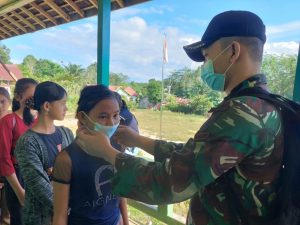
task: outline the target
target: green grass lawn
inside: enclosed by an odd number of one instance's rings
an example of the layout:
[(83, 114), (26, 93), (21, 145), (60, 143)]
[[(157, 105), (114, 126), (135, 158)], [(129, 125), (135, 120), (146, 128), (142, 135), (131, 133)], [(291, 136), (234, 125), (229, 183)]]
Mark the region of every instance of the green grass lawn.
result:
[[(183, 142), (187, 141), (189, 138), (193, 137), (195, 133), (200, 127), (206, 119), (206, 118), (202, 116), (170, 112), (171, 111), (163, 111), (162, 118), (162, 139), (166, 140), (170, 140), (174, 141)], [(147, 136), (159, 138), (160, 124), (160, 111), (156, 111), (145, 109), (137, 109), (132, 111), (138, 120), (141, 133)]]

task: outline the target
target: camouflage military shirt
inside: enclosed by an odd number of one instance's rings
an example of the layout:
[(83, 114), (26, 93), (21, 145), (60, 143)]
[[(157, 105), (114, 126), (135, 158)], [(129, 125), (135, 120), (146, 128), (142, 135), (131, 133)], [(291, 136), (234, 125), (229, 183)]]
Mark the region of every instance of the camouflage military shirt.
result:
[[(191, 198), (189, 214), (187, 218), (187, 225), (228, 225), (233, 224), (232, 219), (234, 215), (230, 209), (236, 205), (227, 199), (223, 188), (228, 188), (238, 200), (247, 214), (250, 224), (270, 224), (275, 214), (277, 206), (277, 199), (276, 190), (278, 186), (278, 176), (282, 161), (283, 145), (283, 138), (281, 130), (281, 120), (280, 113), (271, 105), (265, 101), (255, 97), (244, 96), (224, 101), (216, 108), (212, 110), (212, 114), (195, 135), (184, 144), (179, 144), (157, 140), (155, 146), (155, 163), (121, 153), (116, 157), (116, 167), (117, 171), (114, 180), (114, 193), (150, 204), (163, 204), (179, 202)], [(232, 91), (237, 91), (247, 87), (262, 86), (265, 79), (264, 75), (257, 75), (240, 84)], [(220, 180), (221, 176), (228, 181), (229, 186), (225, 186)], [(178, 132), (183, 132), (178, 127)]]

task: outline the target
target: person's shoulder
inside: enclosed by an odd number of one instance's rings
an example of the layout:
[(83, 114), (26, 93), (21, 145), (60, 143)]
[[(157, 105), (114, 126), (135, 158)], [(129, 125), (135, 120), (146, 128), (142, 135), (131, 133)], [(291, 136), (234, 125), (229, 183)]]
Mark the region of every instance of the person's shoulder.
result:
[(72, 132), (70, 128), (63, 126), (56, 126), (57, 128), (62, 129), (69, 132)]
[(75, 140), (73, 140), (70, 144), (62, 149), (61, 153), (64, 152), (64, 154), (69, 154), (67, 155), (71, 156), (72, 152), (77, 151), (79, 149), (80, 151), (80, 148), (77, 144)]
[(36, 142), (37, 142), (38, 134), (30, 129), (28, 129), (24, 134), (19, 137), (18, 142), (19, 143), (24, 143), (24, 145), (30, 145)]
[(14, 113), (10, 113), (6, 115), (0, 119), (0, 123), (5, 123), (12, 124), (13, 119), (15, 118), (15, 114)]
[(71, 129), (67, 127), (63, 126), (56, 126), (59, 130), (64, 132), (68, 134), (68, 135), (72, 135), (73, 137), (73, 133)]
[(36, 152), (40, 152), (42, 148), (42, 143), (41, 145), (42, 140), (39, 140), (39, 135), (30, 129), (20, 136), (16, 144), (15, 151), (17, 155), (28, 154), (29, 151), (31, 153)]
[(277, 111), (277, 108), (271, 103), (265, 100), (258, 97), (252, 96), (238, 96), (240, 97), (236, 97), (229, 100), (229, 105), (232, 105), (241, 109), (242, 110), (251, 110), (251, 109), (260, 114), (270, 112)]
[(120, 117), (121, 116), (125, 119), (124, 124), (128, 126), (131, 122), (133, 118), (133, 116), (132, 111), (131, 113), (127, 107), (126, 107), (122, 108), (122, 109), (120, 113)]
[(212, 113), (212, 117), (209, 119), (213, 119), (225, 117), (232, 117), (245, 118), (247, 121), (250, 118), (256, 119), (264, 117), (271, 115), (275, 116), (276, 118), (280, 118), (277, 115), (279, 112), (277, 108), (273, 105), (271, 103), (267, 102), (264, 100), (257, 97), (249, 96), (238, 96), (240, 97), (236, 97), (228, 99), (224, 101), (214, 108), (213, 108), (209, 111)]
[(58, 154), (56, 157), (55, 161), (59, 163), (65, 163), (70, 162), (71, 158), (70, 160), (70, 156), (67, 150), (68, 147), (64, 149), (60, 152)]

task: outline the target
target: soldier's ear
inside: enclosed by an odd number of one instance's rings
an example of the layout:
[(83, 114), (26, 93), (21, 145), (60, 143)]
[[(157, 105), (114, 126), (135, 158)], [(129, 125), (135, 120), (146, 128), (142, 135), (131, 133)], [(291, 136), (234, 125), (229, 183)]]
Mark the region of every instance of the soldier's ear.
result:
[(239, 42), (235, 41), (233, 41), (232, 44), (231, 49), (231, 53), (230, 62), (233, 63), (237, 61), (240, 55), (241, 47)]

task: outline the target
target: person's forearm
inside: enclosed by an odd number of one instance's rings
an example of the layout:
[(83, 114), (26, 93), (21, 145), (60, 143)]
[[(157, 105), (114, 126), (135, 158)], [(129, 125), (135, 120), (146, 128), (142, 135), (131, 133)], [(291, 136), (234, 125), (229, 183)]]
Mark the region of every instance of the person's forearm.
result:
[(152, 139), (144, 136), (140, 135), (137, 141), (136, 146), (144, 150), (149, 153), (149, 154), (154, 155), (155, 142), (156, 141)]
[(6, 176), (6, 178), (8, 182), (14, 191), (19, 200), (21, 205), (23, 206), (24, 205), (25, 191), (21, 185), (15, 173), (12, 174), (8, 176)]
[(66, 218), (62, 217), (56, 218), (58, 217), (54, 216), (53, 221), (53, 225), (67, 225), (67, 223)]
[(68, 221), (68, 214), (69, 194), (69, 190), (70, 186), (68, 185), (62, 184), (55, 182), (53, 182), (53, 206), (54, 208), (53, 213), (54, 211), (53, 220), (53, 225), (67, 225)]
[[(139, 138), (137, 140), (136, 146), (144, 150), (150, 154), (154, 155), (155, 140), (152, 139), (147, 137), (141, 136), (139, 136)], [(110, 163), (114, 166), (115, 166), (116, 157), (120, 152), (114, 148), (110, 146), (109, 149), (106, 150), (106, 154), (104, 159)]]
[[(116, 157), (120, 152), (116, 149), (111, 146), (110, 145), (109, 149), (106, 149), (106, 153), (104, 157), (104, 161), (105, 160), (114, 166), (115, 166)], [(100, 157), (103, 155), (98, 156)]]
[(127, 199), (125, 198), (120, 198), (120, 210), (122, 217), (123, 221), (123, 225), (129, 225), (128, 216), (127, 203)]

